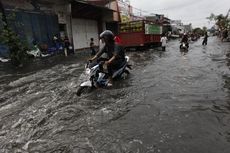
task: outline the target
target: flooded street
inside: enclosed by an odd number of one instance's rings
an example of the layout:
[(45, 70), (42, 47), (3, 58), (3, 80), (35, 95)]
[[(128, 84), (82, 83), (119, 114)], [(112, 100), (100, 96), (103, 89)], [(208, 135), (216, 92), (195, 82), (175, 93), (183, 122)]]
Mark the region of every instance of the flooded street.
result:
[(12, 70), (1, 65), (0, 72), (0, 153), (105, 153), (230, 153), (230, 43), (222, 42), (215, 37), (210, 37), (207, 46), (201, 46), (202, 39), (190, 44), (189, 53), (183, 56), (179, 51), (179, 40), (174, 40), (169, 42), (165, 53), (158, 50), (152, 50), (141, 52), (128, 52), (133, 68), (130, 76), (126, 80), (116, 81), (113, 87), (106, 89), (98, 89), (79, 97), (75, 94), (79, 84), (78, 80), (84, 69), (84, 59), (70, 57), (66, 60), (63, 56), (55, 59), (59, 64), (52, 64), (51, 59), (39, 60), (28, 70)]

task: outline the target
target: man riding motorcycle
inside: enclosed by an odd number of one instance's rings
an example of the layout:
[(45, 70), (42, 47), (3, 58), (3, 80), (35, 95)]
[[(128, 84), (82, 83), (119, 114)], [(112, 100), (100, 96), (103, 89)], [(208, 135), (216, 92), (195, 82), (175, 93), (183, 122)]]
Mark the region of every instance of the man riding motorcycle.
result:
[(180, 48), (182, 47), (182, 43), (185, 43), (187, 48), (189, 48), (189, 41), (188, 43), (189, 39), (188, 41), (188, 36), (185, 32), (180, 42), (181, 43)]
[(100, 58), (103, 53), (106, 53), (108, 57), (108, 59), (101, 59), (104, 60), (106, 65), (107, 65), (108, 72), (110, 84), (112, 85), (112, 79), (113, 71), (118, 69), (122, 67), (122, 65), (125, 61), (125, 53), (123, 48), (117, 44), (115, 43), (114, 39), (114, 35), (110, 30), (106, 30), (100, 34), (100, 39), (105, 43), (104, 47), (90, 60), (94, 60)]

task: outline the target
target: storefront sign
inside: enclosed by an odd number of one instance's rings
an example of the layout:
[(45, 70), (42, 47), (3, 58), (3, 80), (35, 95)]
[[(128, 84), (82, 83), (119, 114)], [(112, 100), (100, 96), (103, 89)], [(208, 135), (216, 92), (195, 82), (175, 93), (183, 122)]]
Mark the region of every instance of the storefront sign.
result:
[(64, 24), (66, 24), (66, 14), (64, 12), (60, 11), (58, 11), (58, 19), (59, 23)]
[(158, 25), (150, 24), (145, 24), (145, 34), (162, 34), (162, 27)]

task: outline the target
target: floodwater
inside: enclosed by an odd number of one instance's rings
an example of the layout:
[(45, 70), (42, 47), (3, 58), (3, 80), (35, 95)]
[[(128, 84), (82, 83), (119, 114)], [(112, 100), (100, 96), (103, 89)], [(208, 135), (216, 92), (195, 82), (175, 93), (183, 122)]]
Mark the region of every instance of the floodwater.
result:
[(125, 80), (116, 81), (113, 87), (106, 89), (97, 89), (80, 97), (76, 96), (76, 90), (79, 84), (78, 80), (84, 69), (85, 58), (71, 57), (61, 57), (37, 60), (26, 70), (13, 70), (7, 65), (0, 64), (0, 153), (7, 153), (130, 153), (230, 153), (230, 43), (222, 42), (214, 37), (209, 37), (208, 46), (201, 46), (201, 40), (190, 44), (189, 52), (183, 56), (179, 51), (179, 40), (174, 40), (169, 42), (165, 53), (156, 49), (139, 52), (128, 52), (133, 68), (130, 76)]

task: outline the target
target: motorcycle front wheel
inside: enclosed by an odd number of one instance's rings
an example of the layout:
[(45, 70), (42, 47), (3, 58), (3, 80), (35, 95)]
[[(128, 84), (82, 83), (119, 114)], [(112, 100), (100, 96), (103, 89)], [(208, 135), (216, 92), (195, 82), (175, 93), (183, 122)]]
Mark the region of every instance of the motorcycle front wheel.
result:
[(76, 94), (78, 95), (76, 96), (80, 96), (84, 93), (87, 93), (89, 91), (90, 87), (84, 86), (80, 86), (77, 90)]
[(126, 79), (130, 73), (128, 70), (124, 70), (124, 71), (121, 75), (122, 80), (123, 79)]

